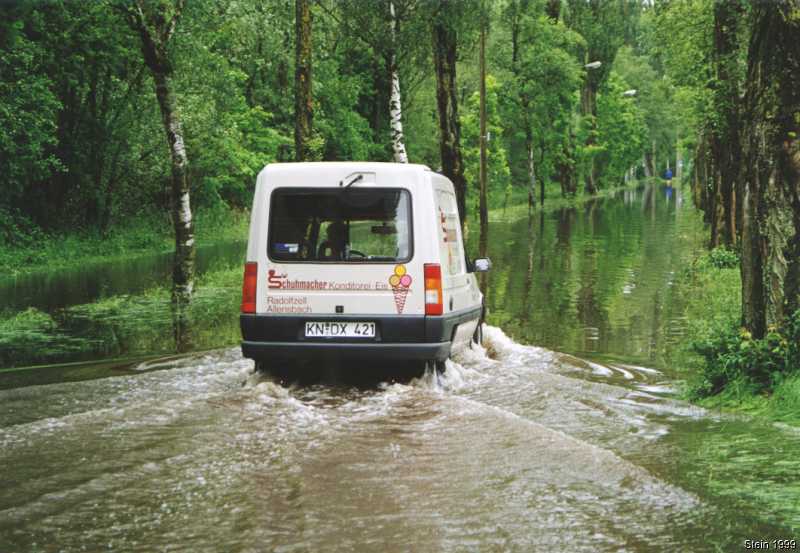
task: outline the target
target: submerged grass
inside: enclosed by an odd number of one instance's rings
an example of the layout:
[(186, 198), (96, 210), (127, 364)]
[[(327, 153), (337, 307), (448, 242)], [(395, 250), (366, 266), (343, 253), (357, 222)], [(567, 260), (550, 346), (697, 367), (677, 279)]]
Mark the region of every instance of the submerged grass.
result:
[[(543, 206), (540, 202), (537, 189), (536, 203), (531, 212), (548, 212), (570, 207), (574, 207), (593, 200), (612, 196), (622, 190), (633, 188), (637, 188), (646, 184), (659, 184), (657, 178), (639, 181), (631, 181), (628, 185), (601, 189), (594, 195), (587, 194), (581, 190), (573, 197), (563, 197), (556, 186), (550, 186), (546, 188), (545, 201)], [(514, 188), (507, 202), (503, 201), (491, 202), (488, 214), (489, 222), (504, 222), (513, 221), (527, 216), (529, 212), (528, 204), (527, 191), (521, 188)], [(477, 204), (469, 210), (473, 221), (479, 221)]]
[[(171, 292), (168, 286), (157, 286), (135, 295), (117, 295), (103, 298), (95, 302), (73, 306), (48, 314), (32, 308), (21, 312), (0, 314), (0, 364), (3, 368), (135, 354), (166, 353), (176, 351), (172, 327)], [(241, 266), (217, 268), (199, 277), (188, 315), (188, 321), (192, 331), (193, 346), (198, 350), (233, 345), (240, 340), (238, 318), (241, 284)]]
[[(9, 276), (45, 269), (61, 268), (169, 251), (174, 250), (174, 236), (168, 214), (128, 220), (104, 233), (97, 231), (76, 231), (58, 234), (41, 234), (34, 240), (19, 244), (0, 243), (0, 277)], [(212, 210), (199, 211), (195, 219), (196, 242), (200, 245), (228, 241), (246, 239), (249, 225), (249, 213), (219, 208)]]

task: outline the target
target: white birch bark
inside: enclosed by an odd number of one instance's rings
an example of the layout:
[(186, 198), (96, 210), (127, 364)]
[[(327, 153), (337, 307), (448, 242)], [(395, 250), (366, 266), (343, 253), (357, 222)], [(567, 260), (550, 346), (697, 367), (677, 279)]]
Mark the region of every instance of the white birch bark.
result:
[(529, 188), (529, 207), (535, 205), (535, 195), (536, 191), (535, 189), (536, 181), (533, 146), (532, 139), (529, 134), (526, 146), (528, 159), (527, 161)]
[(397, 68), (395, 51), (396, 45), (396, 16), (394, 4), (391, 0), (389, 3), (390, 21), (390, 40), (389, 67), (391, 87), (390, 100), (390, 123), (392, 146), (394, 154), (394, 161), (398, 163), (408, 163), (408, 159), (404, 143), (404, 138), (402, 122), (402, 105), (401, 101), (399, 73)]

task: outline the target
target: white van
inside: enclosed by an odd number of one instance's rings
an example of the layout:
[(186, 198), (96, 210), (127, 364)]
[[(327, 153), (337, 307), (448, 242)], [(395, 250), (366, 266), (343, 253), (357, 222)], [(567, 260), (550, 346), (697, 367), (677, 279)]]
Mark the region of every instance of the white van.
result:
[(258, 175), (251, 219), (244, 277), (241, 322), (243, 356), (254, 359), (258, 368), (267, 368), (274, 363), (320, 357), (328, 359), (371, 358), (385, 360), (417, 360), (438, 363), (439, 370), (452, 352), (480, 338), (480, 324), (484, 316), (483, 298), (474, 272), (490, 269), (489, 259), (466, 261), (453, 185), (448, 179), (422, 165), (356, 162), (269, 164)]

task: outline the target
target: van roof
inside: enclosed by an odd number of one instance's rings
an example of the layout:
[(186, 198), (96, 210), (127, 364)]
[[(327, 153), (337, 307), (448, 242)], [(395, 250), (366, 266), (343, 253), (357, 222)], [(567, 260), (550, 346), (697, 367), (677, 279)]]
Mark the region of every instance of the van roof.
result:
[(426, 165), (401, 163), (349, 161), (347, 162), (308, 162), (274, 163), (269, 164), (264, 167), (260, 174), (280, 175), (316, 174), (325, 173), (329, 171), (334, 171), (338, 174), (346, 174), (362, 172), (372, 172), (383, 175), (399, 175), (424, 171), (432, 171)]

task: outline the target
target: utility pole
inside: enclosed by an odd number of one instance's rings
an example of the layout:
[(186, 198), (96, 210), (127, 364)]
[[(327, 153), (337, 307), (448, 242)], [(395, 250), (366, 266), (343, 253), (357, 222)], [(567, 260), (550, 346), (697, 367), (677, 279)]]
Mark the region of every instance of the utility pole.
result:
[(482, 231), (488, 226), (487, 199), (487, 185), (486, 181), (487, 177), (486, 132), (486, 76), (485, 53), (486, 25), (485, 3), (481, 1), (480, 44), (480, 156), (479, 187), (479, 209), (480, 223)]

